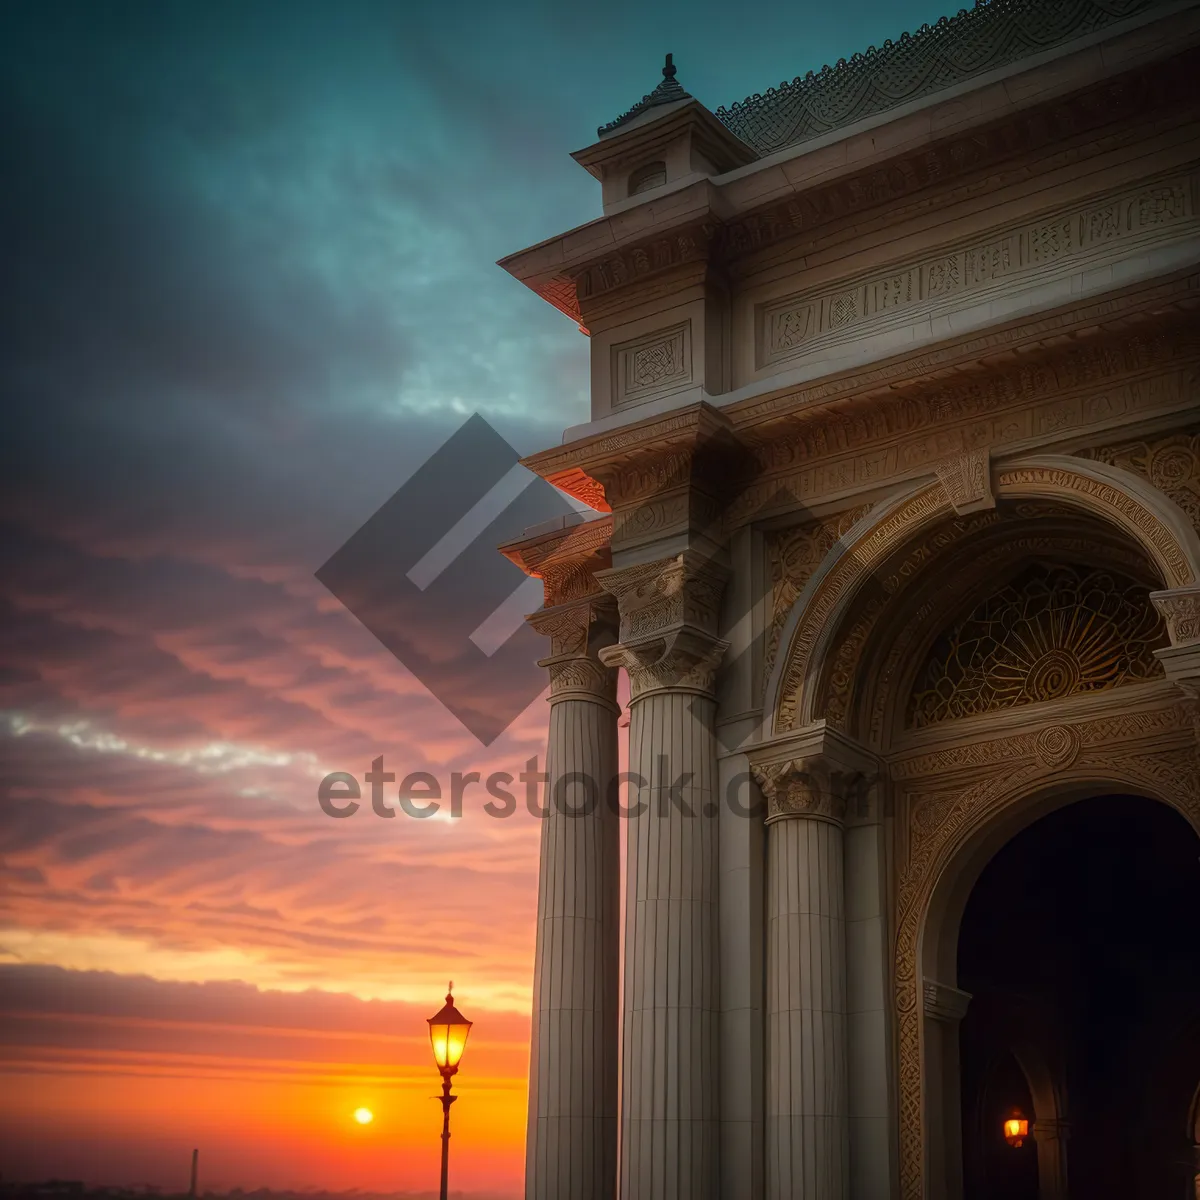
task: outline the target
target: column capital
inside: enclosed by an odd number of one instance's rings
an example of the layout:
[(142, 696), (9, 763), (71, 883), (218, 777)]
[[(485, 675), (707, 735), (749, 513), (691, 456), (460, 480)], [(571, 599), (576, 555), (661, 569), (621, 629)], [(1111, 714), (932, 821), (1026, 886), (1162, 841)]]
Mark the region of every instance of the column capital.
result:
[[(1162, 664), (1166, 676), (1191, 701), (1200, 701), (1200, 584), (1158, 591), (1150, 593), (1150, 599), (1166, 625), (1171, 645), (1154, 651), (1155, 656)], [(1196, 731), (1200, 737), (1200, 721)]]
[(716, 634), (721, 597), (729, 574), (728, 568), (699, 551), (687, 549), (667, 557), (644, 563), (598, 571), (596, 577), (598, 585), (615, 598), (620, 614), (620, 637), (623, 644), (649, 638), (666, 636), (685, 625), (712, 636)]
[(864, 818), (872, 808), (871, 799), (879, 779), (878, 761), (873, 754), (821, 721), (780, 741), (758, 749), (751, 757), (750, 767), (767, 801), (767, 823), (786, 818), (814, 818), (844, 824), (848, 817)]
[(1200, 645), (1200, 584), (1186, 587), (1163, 590), (1150, 593), (1150, 599), (1166, 624), (1172, 647)]
[(535, 631), (550, 638), (552, 653), (538, 663), (549, 672), (551, 690), (550, 703), (568, 699), (586, 699), (602, 702), (615, 708), (615, 671), (601, 660), (600, 653), (615, 640), (615, 610), (609, 598), (598, 595), (583, 597), (570, 603), (540, 610), (525, 619)]
[(710, 697), (714, 695), (716, 671), (729, 643), (686, 626), (677, 629), (664, 636), (610, 646), (600, 652), (600, 661), (611, 667), (622, 667), (628, 672), (632, 702), (658, 691), (691, 692)]
[(827, 759), (820, 756), (798, 757), (764, 763), (751, 763), (751, 770), (767, 801), (767, 824), (787, 818), (805, 818), (825, 820), (841, 826), (844, 822), (846, 813), (846, 798)]
[(728, 643), (716, 636), (721, 597), (729, 570), (698, 551), (685, 550), (663, 559), (597, 572), (597, 582), (614, 598), (620, 616), (620, 644), (604, 649), (600, 660), (611, 666), (625, 668), (629, 675), (632, 700), (657, 690), (689, 691), (711, 696), (715, 690), (715, 674)]
[(535, 631), (551, 639), (551, 654), (538, 663), (549, 671), (552, 703), (565, 699), (585, 699), (615, 707), (615, 672), (599, 660), (600, 650), (616, 641), (617, 613), (615, 600), (597, 583), (597, 573), (611, 564), (611, 517), (587, 522), (564, 523), (503, 546), (500, 551), (529, 575), (543, 580), (544, 607), (525, 618)]

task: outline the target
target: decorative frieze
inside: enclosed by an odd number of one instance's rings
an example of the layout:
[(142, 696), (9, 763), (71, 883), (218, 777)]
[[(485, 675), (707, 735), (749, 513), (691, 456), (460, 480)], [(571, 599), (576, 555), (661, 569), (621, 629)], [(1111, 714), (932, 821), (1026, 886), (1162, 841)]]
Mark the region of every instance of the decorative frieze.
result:
[(889, 760), (889, 773), (895, 781), (937, 780), (989, 771), (1003, 767), (1031, 764), (1052, 769), (1063, 766), (1069, 746), (1095, 753), (1114, 743), (1153, 742), (1188, 734), (1192, 728), (1193, 714), (1187, 703), (1180, 702), (1050, 726), (1059, 732), (1025, 731), (1002, 737), (968, 741), (934, 750), (910, 750)]
[(686, 321), (676, 325), (615, 346), (611, 349), (612, 406), (616, 409), (654, 398), (690, 384), (693, 378), (691, 321)]
[[(763, 473), (736, 496), (726, 511), (725, 524), (731, 528), (783, 506), (844, 496), (937, 469), (946, 470), (948, 462), (988, 450), (993, 458), (1009, 447), (1064, 440), (1098, 424), (1183, 410), (1200, 394), (1200, 368), (1186, 360), (1200, 358), (1200, 330), (1183, 327), (1171, 335), (1150, 338), (1140, 334), (1069, 347), (1053, 357), (950, 384), (847, 407), (847, 411), (798, 419), (791, 429), (780, 429), (754, 446)], [(1176, 482), (1171, 495), (1200, 521), (1200, 476), (1195, 483)], [(1182, 446), (1174, 446), (1171, 470), (1182, 471)], [(1085, 455), (1102, 459), (1102, 450)]]
[[(1191, 425), (1176, 432), (1156, 438), (1134, 440), (1077, 451), (1077, 456), (1111, 464), (1139, 475), (1165, 494), (1188, 516), (1194, 527), (1200, 530), (1200, 426)], [(1192, 400), (1200, 404), (1200, 381), (1194, 375), (1190, 380)]]
[(649, 242), (616, 250), (601, 261), (587, 265), (573, 275), (577, 301), (584, 302), (675, 266), (705, 260), (708, 256), (710, 244), (720, 228), (715, 219), (708, 219), (663, 235)]
[(757, 367), (763, 369), (816, 350), (848, 336), (858, 337), (981, 302), (1001, 289), (1009, 290), (1035, 277), (1040, 281), (1109, 255), (1128, 255), (1136, 246), (1177, 239), (1197, 229), (1192, 195), (1197, 178), (1183, 174), (1043, 217), (974, 241), (818, 292), (773, 302), (759, 309)]

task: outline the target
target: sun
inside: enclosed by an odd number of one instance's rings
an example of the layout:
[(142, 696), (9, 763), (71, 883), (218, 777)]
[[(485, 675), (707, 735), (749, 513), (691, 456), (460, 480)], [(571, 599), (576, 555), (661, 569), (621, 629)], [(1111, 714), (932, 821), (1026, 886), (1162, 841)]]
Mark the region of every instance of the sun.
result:
[(375, 1117), (373, 1113), (369, 1108), (363, 1107), (359, 1107), (353, 1114), (354, 1120), (361, 1125), (366, 1125), (371, 1123)]

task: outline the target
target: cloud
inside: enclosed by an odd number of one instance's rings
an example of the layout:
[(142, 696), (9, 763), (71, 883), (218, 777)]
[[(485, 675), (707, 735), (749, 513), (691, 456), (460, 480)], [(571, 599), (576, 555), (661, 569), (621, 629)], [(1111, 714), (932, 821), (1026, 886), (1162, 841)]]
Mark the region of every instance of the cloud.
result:
[[(434, 1112), (422, 1082), (373, 1150), (340, 1125), (353, 1096), (317, 1079), (334, 1062), (394, 1065), (390, 1030), (411, 1028), (453, 973), (486, 1028), (507, 1031), (493, 1071), (508, 1082), (455, 1111), (478, 1158), (474, 1188), (518, 1187), (524, 1097), (512, 1048), (529, 1002), (539, 826), (522, 808), (506, 821), (487, 818), (470, 792), (462, 820), (324, 816), (315, 785), (327, 769), (362, 775), (379, 754), (395, 772), (519, 771), (544, 749), (546, 706), (537, 701), (486, 751), (312, 576), (473, 412), (481, 412), (522, 454), (545, 447), (588, 415), (588, 344), (572, 324), (493, 265), (497, 258), (599, 216), (598, 185), (566, 157), (655, 84), (661, 52), (673, 50), (685, 84), (712, 106), (863, 47), (842, 9), (779, 12), (773, 36), (678, 2), (650, 10), (620, 3), (599, 23), (588, 10), (547, 4), (414, 7), (372, 0), (337, 9), (314, 0), (109, 6), (58, 0), (0, 12), (0, 393), (6, 417), (0, 455), (0, 941), (4, 1049), (22, 1106), (7, 1112), (5, 1158), (43, 1175), (156, 1179), (173, 1187), (201, 1131), (227, 1183), (397, 1184), (436, 1175), (422, 1139), (397, 1162), (395, 1147)], [(938, 15), (872, 5), (881, 35)]]

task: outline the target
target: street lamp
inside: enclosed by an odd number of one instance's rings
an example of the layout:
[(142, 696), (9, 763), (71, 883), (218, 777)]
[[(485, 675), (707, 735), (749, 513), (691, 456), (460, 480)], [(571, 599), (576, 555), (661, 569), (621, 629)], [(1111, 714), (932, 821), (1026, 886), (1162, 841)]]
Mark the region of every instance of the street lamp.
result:
[(443, 1113), (440, 1200), (448, 1200), (448, 1155), (450, 1106), (458, 1098), (450, 1092), (452, 1076), (456, 1074), (472, 1023), (464, 1018), (454, 1006), (451, 981), (444, 1006), (434, 1017), (427, 1018), (434, 1057), (443, 1081), (441, 1100)]

